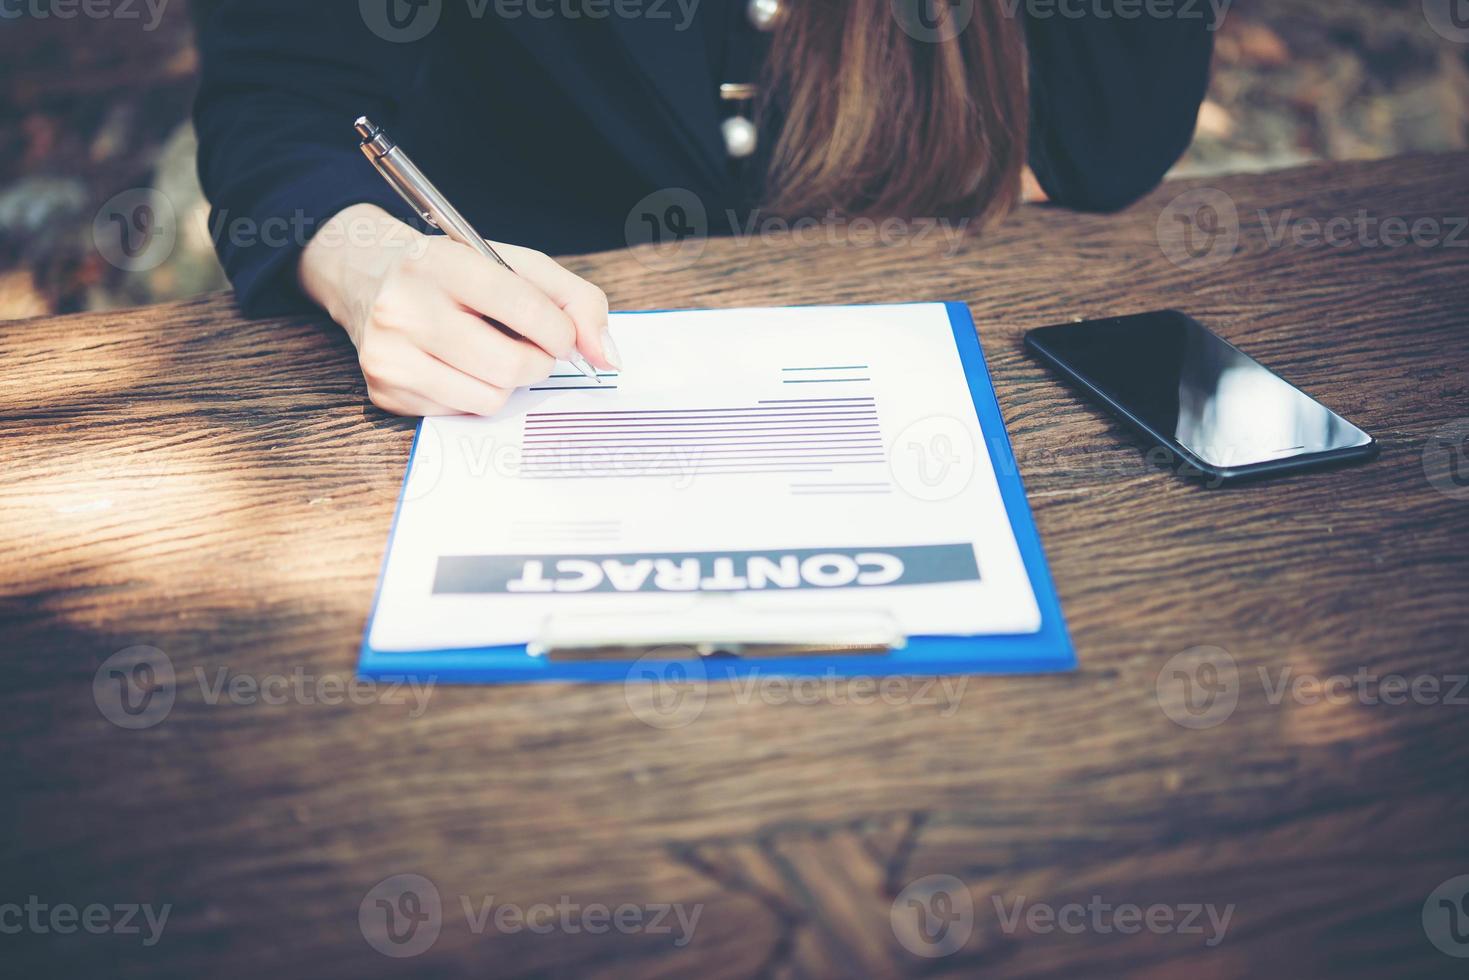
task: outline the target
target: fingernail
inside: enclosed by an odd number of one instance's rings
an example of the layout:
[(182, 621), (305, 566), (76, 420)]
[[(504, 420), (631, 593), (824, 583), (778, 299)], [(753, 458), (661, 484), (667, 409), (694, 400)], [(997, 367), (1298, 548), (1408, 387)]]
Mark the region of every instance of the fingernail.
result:
[(601, 336), (601, 344), (606, 360), (617, 370), (622, 371), (622, 359), (616, 344), (611, 335), (609, 328), (604, 327)]

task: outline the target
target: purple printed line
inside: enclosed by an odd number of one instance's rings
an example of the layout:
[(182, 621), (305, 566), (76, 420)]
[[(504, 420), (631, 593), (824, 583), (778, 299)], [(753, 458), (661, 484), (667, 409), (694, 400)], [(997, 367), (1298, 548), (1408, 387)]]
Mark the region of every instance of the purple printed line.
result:
[(538, 453), (529, 458), (537, 460), (555, 456), (564, 456), (582, 458), (589, 456), (657, 454), (665, 454), (676, 451), (700, 454), (738, 453), (743, 452), (779, 452), (783, 453), (816, 451), (849, 452), (882, 452), (881, 444), (834, 445), (822, 443), (805, 445), (765, 447), (748, 445), (727, 447), (692, 447), (684, 446), (662, 447), (657, 446), (613, 448), (595, 447), (574, 447), (563, 449), (552, 449), (544, 453)]
[(526, 415), (526, 423), (539, 425), (583, 422), (601, 419), (616, 421), (645, 418), (693, 417), (715, 419), (733, 417), (769, 418), (774, 417), (806, 417), (822, 414), (838, 414), (875, 411), (875, 404), (871, 403), (851, 404), (813, 405), (805, 407), (782, 407), (733, 409), (705, 412), (694, 410), (677, 410), (615, 413), (584, 412), (574, 416), (549, 417), (545, 416), (533, 417)]
[(884, 487), (891, 486), (887, 481), (871, 481), (869, 482), (825, 483), (794, 483), (789, 486), (793, 488), (861, 488)]
[(771, 448), (819, 448), (826, 446), (845, 448), (868, 447), (881, 450), (883, 444), (877, 439), (864, 437), (856, 439), (823, 439), (768, 442), (752, 441), (739, 441), (704, 443), (660, 442), (581, 444), (560, 448), (557, 444), (540, 445), (522, 450), (524, 455), (564, 452), (579, 452), (583, 451), (606, 452), (620, 450), (646, 451), (661, 450), (703, 450)]
[(877, 437), (881, 429), (877, 422), (855, 421), (811, 426), (717, 427), (702, 427), (676, 426), (668, 428), (625, 427), (526, 432), (522, 440), (543, 442), (571, 437), (582, 438), (606, 438), (614, 440), (647, 438), (658, 439), (670, 437), (719, 439), (723, 437), (780, 438), (790, 434), (806, 438), (818, 438), (820, 433), (864, 434)]
[[(695, 468), (761, 462), (771, 465), (786, 465), (806, 463), (826, 463), (885, 462), (880, 454), (836, 454), (814, 453), (803, 456), (781, 457), (770, 457), (759, 454), (725, 457), (714, 459), (680, 461), (674, 460), (661, 461), (656, 459), (651, 460), (629, 461), (632, 465), (641, 465), (653, 467)], [(623, 463), (612, 461), (602, 463), (590, 460), (549, 460), (522, 467), (525, 471), (565, 468), (608, 470), (626, 467)]]
[[(677, 466), (644, 466), (635, 468), (637, 472), (716, 472), (729, 467), (773, 467), (815, 465), (838, 466), (867, 465), (881, 465), (883, 460), (848, 460), (819, 458), (786, 460), (733, 459), (707, 465)], [(598, 467), (571, 466), (556, 468), (529, 468), (522, 470), (522, 475), (542, 475), (574, 473), (606, 474), (626, 471), (628, 467)], [(772, 472), (783, 472), (783, 470), (772, 470)]]
[(730, 431), (724, 432), (670, 433), (596, 434), (582, 434), (573, 438), (555, 437), (551, 438), (539, 437), (535, 440), (536, 445), (542, 446), (559, 442), (573, 443), (595, 441), (610, 444), (621, 444), (687, 442), (729, 443), (734, 442), (807, 442), (829, 440), (850, 440), (854, 439), (879, 440), (882, 436), (877, 432), (839, 432), (834, 436), (821, 433), (798, 433)]
[[(604, 419), (610, 425), (627, 422), (642, 422), (651, 425), (679, 419), (699, 419), (711, 422), (734, 422), (741, 419), (748, 419), (757, 422), (780, 419), (850, 419), (854, 417), (869, 417), (876, 420), (877, 412), (871, 408), (833, 408), (829, 411), (792, 411), (775, 414), (754, 414), (747, 411), (737, 414), (721, 414), (717, 416), (664, 416), (659, 419)], [(574, 426), (605, 421), (603, 419), (539, 419), (534, 422), (526, 421), (526, 430), (553, 428), (557, 426)]]
[[(820, 451), (791, 456), (772, 456), (762, 452), (728, 455), (716, 458), (704, 457), (685, 460), (690, 465), (718, 465), (737, 460), (750, 460), (761, 459), (773, 462), (787, 462), (800, 458), (847, 459), (860, 458), (881, 460), (884, 454), (868, 450), (845, 452), (832, 452)], [(617, 464), (616, 460), (601, 461), (582, 457), (556, 457), (525, 462), (525, 468), (543, 467), (600, 465), (609, 468)], [(668, 465), (680, 465), (682, 461), (670, 459)], [(651, 459), (645, 459), (640, 462), (656, 462), (660, 457), (656, 456)]]
[(828, 415), (875, 414), (875, 404), (841, 405), (813, 406), (809, 408), (762, 410), (749, 409), (709, 413), (692, 412), (651, 414), (630, 413), (626, 416), (603, 415), (599, 413), (587, 413), (586, 417), (568, 418), (527, 418), (526, 425), (543, 425), (574, 424), (600, 420), (620, 422), (638, 420), (660, 420), (672, 418), (695, 418), (715, 420), (731, 418), (761, 418), (814, 417)]
[[(800, 453), (793, 455), (773, 455), (769, 453), (729, 453), (716, 456), (701, 456), (688, 460), (668, 459), (669, 465), (700, 465), (706, 462), (713, 465), (734, 461), (765, 460), (776, 462), (820, 458), (824, 460), (853, 459), (857, 458), (879, 460), (883, 459), (881, 452), (868, 451)], [(609, 468), (624, 462), (654, 463), (666, 458), (666, 454), (660, 454), (637, 456), (621, 455), (615, 459), (605, 460), (599, 457), (587, 457), (563, 456), (524, 461), (524, 469), (565, 466), (597, 466)]]
[(676, 442), (661, 443), (651, 442), (620, 445), (616, 444), (586, 443), (567, 444), (559, 443), (548, 443), (525, 448), (523, 452), (528, 456), (539, 454), (543, 451), (551, 452), (610, 451), (621, 449), (657, 449), (697, 451), (703, 449), (735, 448), (748, 449), (782, 447), (816, 449), (828, 447), (835, 448), (870, 448), (879, 450), (884, 447), (880, 441), (821, 440), (823, 441), (781, 443), (777, 444), (736, 442), (719, 444)]
[[(570, 410), (531, 412), (526, 414), (526, 418), (574, 415), (652, 414), (692, 412), (738, 412), (758, 410), (758, 404), (766, 404), (763, 400), (755, 406), (661, 409), (597, 410)], [(823, 399), (790, 399), (774, 400), (775, 402), (786, 403), (845, 401), (873, 401), (872, 396)]]
[[(834, 434), (878, 434), (879, 427), (875, 424), (856, 426), (828, 426), (775, 428), (760, 432), (747, 428), (738, 428), (730, 431), (734, 433), (744, 433), (762, 435), (772, 435), (799, 432), (822, 432)], [(681, 427), (652, 433), (633, 429), (611, 429), (600, 432), (579, 432), (574, 434), (589, 436), (604, 436), (616, 433), (629, 433), (647, 435), (672, 435), (676, 434), (697, 435), (710, 431), (693, 428)], [(565, 435), (558, 433), (524, 437), (524, 442), (538, 441), (542, 442), (563, 439)]]
[(756, 419), (745, 419), (728, 417), (706, 420), (687, 421), (679, 419), (586, 421), (569, 422), (552, 425), (540, 424), (534, 427), (525, 427), (524, 432), (539, 434), (549, 432), (572, 431), (581, 429), (624, 428), (650, 428), (775, 427), (810, 422), (822, 424), (854, 424), (877, 420), (876, 413), (866, 412), (840, 415), (818, 416), (767, 417)]
[[(624, 478), (660, 478), (665, 479), (672, 474), (668, 472), (659, 473), (637, 473), (575, 474), (521, 475), (521, 479), (601, 479)], [(794, 473), (812, 473), (831, 472), (830, 468), (808, 467), (781, 470), (759, 469), (744, 469), (713, 471), (723, 475)]]
[(659, 451), (652, 453), (619, 453), (610, 458), (600, 454), (584, 455), (545, 455), (534, 460), (523, 460), (524, 466), (554, 466), (559, 463), (573, 463), (580, 464), (597, 463), (609, 466), (622, 460), (637, 461), (667, 460), (674, 461), (687, 460), (691, 464), (705, 459), (713, 463), (720, 463), (725, 460), (751, 460), (758, 457), (764, 460), (791, 460), (807, 455), (828, 455), (832, 458), (882, 455), (878, 450), (854, 450), (849, 453), (826, 452), (815, 453), (799, 450), (760, 450), (753, 453), (737, 450), (724, 450), (717, 453), (704, 453), (685, 455), (673, 455)]
[(699, 431), (723, 429), (778, 429), (800, 427), (807, 421), (812, 422), (804, 428), (826, 428), (848, 426), (877, 426), (877, 418), (861, 417), (862, 418), (810, 420), (793, 419), (788, 421), (754, 422), (735, 421), (695, 422), (628, 422), (615, 422), (548, 428), (526, 429), (524, 434), (543, 435), (553, 435), (564, 432), (611, 430), (632, 431), (652, 429), (657, 430), (688, 430)]
[(555, 431), (577, 427), (588, 427), (600, 425), (661, 425), (676, 421), (694, 420), (692, 424), (707, 425), (725, 423), (744, 422), (748, 424), (758, 424), (812, 420), (833, 420), (876, 419), (876, 413), (868, 410), (798, 414), (771, 416), (731, 415), (711, 417), (703, 416), (668, 416), (657, 419), (631, 419), (599, 420), (591, 419), (539, 421), (534, 423), (527, 422), (523, 431), (530, 432)]
[(614, 470), (602, 471), (571, 470), (567, 471), (529, 472), (521, 474), (521, 478), (529, 479), (562, 478), (588, 478), (624, 476), (654, 476), (710, 474), (719, 474), (732, 472), (782, 474), (831, 472), (830, 468), (820, 468), (818, 464), (805, 464), (799, 463), (773, 467), (760, 464), (736, 463), (727, 467), (709, 468), (643, 468), (619, 471)]
[(790, 404), (836, 402), (873, 401), (875, 396), (855, 396), (824, 398), (776, 399), (757, 400), (757, 404)]

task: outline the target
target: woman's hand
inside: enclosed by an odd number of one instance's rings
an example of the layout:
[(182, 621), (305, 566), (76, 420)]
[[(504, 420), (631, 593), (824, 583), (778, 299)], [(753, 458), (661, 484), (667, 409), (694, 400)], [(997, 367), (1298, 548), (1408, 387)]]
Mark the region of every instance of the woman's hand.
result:
[(1022, 170), (1022, 183), (1020, 199), (1022, 203), (1036, 203), (1048, 201), (1048, 196), (1041, 186), (1032, 169), (1027, 166)]
[[(608, 306), (603, 292), (538, 251), (494, 243), (514, 272), (445, 237), (423, 235), (372, 204), (346, 207), (322, 227), (303, 251), (298, 272), (302, 289), (344, 327), (354, 344), (372, 403), (400, 415), (493, 414), (503, 406), (512, 389), (546, 379), (555, 361), (578, 350), (599, 368), (619, 370), (619, 356), (607, 330)], [(484, 320), (489, 316), (527, 339), (515, 339)]]

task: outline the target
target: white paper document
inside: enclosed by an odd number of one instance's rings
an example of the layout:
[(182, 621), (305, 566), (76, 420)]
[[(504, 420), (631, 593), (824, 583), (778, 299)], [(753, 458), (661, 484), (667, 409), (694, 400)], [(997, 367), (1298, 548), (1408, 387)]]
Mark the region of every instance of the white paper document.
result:
[(443, 650), (535, 642), (550, 615), (650, 615), (686, 609), (699, 592), (732, 593), (752, 617), (763, 609), (886, 610), (909, 636), (1033, 633), (1041, 616), (999, 490), (989, 450), (1006, 445), (1002, 433), (982, 432), (943, 304), (752, 309), (613, 315), (611, 325), (627, 368), (596, 383), (559, 364), (551, 379), (517, 392), (497, 417), (424, 419), (404, 491), (368, 642), (379, 651)]

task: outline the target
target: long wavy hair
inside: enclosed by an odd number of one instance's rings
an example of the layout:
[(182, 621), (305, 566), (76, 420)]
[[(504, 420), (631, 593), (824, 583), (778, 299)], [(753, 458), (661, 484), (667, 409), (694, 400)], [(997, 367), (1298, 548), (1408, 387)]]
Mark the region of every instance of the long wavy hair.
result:
[(1004, 0), (787, 0), (788, 12), (776, 31), (765, 67), (757, 113), (778, 112), (780, 133), (767, 171), (765, 208), (790, 216), (834, 212), (850, 216), (968, 217), (981, 224), (1006, 212), (1019, 196), (1027, 133), (1026, 50), (1021, 23), (1005, 12)]

